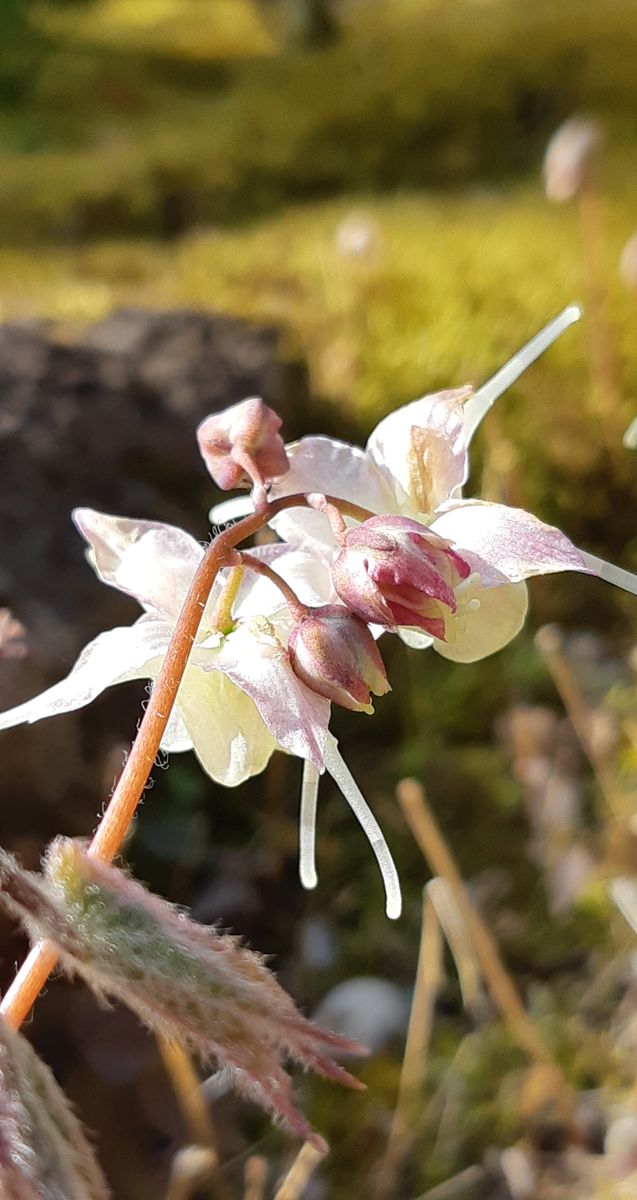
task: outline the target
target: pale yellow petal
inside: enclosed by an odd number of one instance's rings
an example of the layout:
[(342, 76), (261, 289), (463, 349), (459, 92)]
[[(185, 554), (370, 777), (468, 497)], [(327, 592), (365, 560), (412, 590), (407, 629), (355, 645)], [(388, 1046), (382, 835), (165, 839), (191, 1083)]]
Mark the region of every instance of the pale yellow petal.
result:
[(446, 619), (447, 640), (443, 642), (438, 640), (434, 641), (434, 648), (444, 657), (456, 662), (468, 663), (480, 660), (498, 651), (516, 636), (523, 626), (528, 608), (528, 597), (526, 584), (521, 582), (483, 589), (478, 583), (470, 580), (465, 588), (457, 589), (458, 609), (456, 614)]

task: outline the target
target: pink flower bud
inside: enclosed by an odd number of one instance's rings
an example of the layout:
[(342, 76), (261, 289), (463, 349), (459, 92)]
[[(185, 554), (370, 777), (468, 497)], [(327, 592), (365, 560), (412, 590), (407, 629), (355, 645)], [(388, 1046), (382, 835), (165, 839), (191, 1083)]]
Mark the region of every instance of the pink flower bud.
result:
[(552, 136), (547, 147), (544, 163), (544, 178), (547, 198), (555, 203), (563, 203), (573, 198), (588, 181), (591, 168), (602, 142), (602, 132), (598, 122), (591, 118), (575, 115), (563, 123)]
[(312, 610), (297, 623), (289, 639), (288, 648), (294, 673), (312, 690), (343, 707), (356, 711), (373, 712), (370, 693), (381, 696), (391, 690), (377, 645), (366, 624), (355, 615), (339, 605), (326, 605)]
[(289, 466), (283, 440), (278, 432), (282, 423), (281, 418), (258, 397), (252, 397), (219, 413), (207, 417), (197, 428), (197, 437), (199, 448), (209, 473), (221, 489), (227, 490), (256, 481), (260, 482), (286, 474)]
[(403, 626), (418, 627), (438, 639), (445, 640), (445, 611), (455, 613), (457, 605), (454, 588), (471, 573), (471, 568), (451, 546), (449, 542), (414, 520), (399, 516), (376, 516), (347, 531), (342, 540), (342, 548), (333, 565), (332, 574), (335, 589), (346, 605), (364, 621), (390, 627)]

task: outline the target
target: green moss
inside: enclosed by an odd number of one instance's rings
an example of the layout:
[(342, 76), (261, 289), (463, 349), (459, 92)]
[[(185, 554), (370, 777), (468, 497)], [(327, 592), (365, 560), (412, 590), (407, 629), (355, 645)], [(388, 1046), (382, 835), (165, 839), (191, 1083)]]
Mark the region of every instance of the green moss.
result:
[(96, 0), (83, 11), (36, 10), (35, 35), (47, 41), (37, 55), (37, 68), (21, 98), (25, 151), (4, 164), (0, 187), (0, 219), (8, 236), (143, 231), (170, 234), (202, 219), (230, 223), (265, 212), (285, 200), (348, 192), (363, 192), (500, 179), (527, 170), (554, 124), (575, 108), (594, 109), (611, 120), (623, 143), (634, 136), (637, 89), (633, 68), (637, 39), (635, 9), (630, 0), (612, 0), (602, 7), (583, 0), (541, 0), (532, 7), (506, 3), (415, 6), (405, 0), (386, 6), (364, 6), (350, 18), (342, 37), (319, 53), (274, 54), (278, 42), (247, 3), (204, 5), (201, 1), (124, 4), (119, 0)]

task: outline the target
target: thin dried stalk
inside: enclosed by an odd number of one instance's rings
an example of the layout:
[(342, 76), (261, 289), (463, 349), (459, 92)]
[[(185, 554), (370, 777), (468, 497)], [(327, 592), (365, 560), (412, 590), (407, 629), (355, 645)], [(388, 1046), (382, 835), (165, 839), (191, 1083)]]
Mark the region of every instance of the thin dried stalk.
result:
[(414, 779), (404, 779), (397, 787), (397, 797), (406, 820), (419, 846), (433, 873), (442, 876), (447, 882), (467, 926), (487, 985), (494, 1001), (502, 1013), (516, 1041), (534, 1063), (552, 1065), (563, 1081), (563, 1088), (568, 1091), (568, 1086), (536, 1027), (526, 1011), (513, 981), (502, 963), (493, 937), (471, 903), (455, 861), (427, 803), (421, 784)]
[(605, 280), (605, 209), (600, 181), (601, 163), (594, 162), (578, 195), (578, 212), (585, 270), (586, 304), (588, 320), (589, 346), (594, 412), (602, 421), (602, 431), (610, 451), (615, 455), (621, 444), (620, 427), (622, 423), (620, 369), (614, 331), (608, 315), (608, 295)]
[(378, 1200), (388, 1199), (396, 1195), (397, 1178), (411, 1141), (414, 1112), (417, 1102), (421, 1095), (427, 1069), (428, 1054), (433, 1024), (436, 999), (443, 979), (442, 956), (443, 946), (439, 919), (426, 887), (423, 891), (423, 902), (420, 946), (415, 985), (397, 1099), (385, 1154), (380, 1164), (375, 1194)]
[(465, 1200), (470, 1200), (474, 1197), (482, 1196), (486, 1175), (482, 1167), (475, 1165), (465, 1169), (455, 1176), (420, 1195), (417, 1200)]
[(243, 1200), (264, 1200), (268, 1173), (268, 1161), (261, 1155), (252, 1155), (246, 1160), (244, 1172), (244, 1189)]
[(440, 877), (435, 877), (427, 886), (427, 892), (433, 904), (456, 967), (465, 1009), (477, 1018), (484, 1009), (485, 998), (482, 983), (482, 974), (469, 931), (447, 881)]
[(190, 1056), (178, 1043), (160, 1035), (157, 1040), (163, 1064), (170, 1079), (184, 1117), (194, 1137), (196, 1144), (208, 1147), (217, 1156), (216, 1141), (210, 1113), (201, 1091), (200, 1081)]
[(325, 1155), (307, 1141), (302, 1147), (293, 1162), (288, 1172), (275, 1194), (274, 1200), (299, 1200), (315, 1168)]
[(189, 1200), (208, 1179), (216, 1167), (216, 1155), (209, 1147), (195, 1146), (188, 1146), (179, 1151), (173, 1161), (168, 1189), (164, 1200)]
[[(210, 1180), (219, 1167), (219, 1158), (215, 1133), (210, 1111), (201, 1088), (200, 1080), (191, 1058), (187, 1051), (175, 1041), (159, 1035), (157, 1041), (163, 1063), (172, 1085), (185, 1121), (191, 1132), (197, 1147), (204, 1148), (207, 1155), (208, 1177)], [(230, 1193), (223, 1179), (218, 1176), (209, 1185), (209, 1194), (220, 1200), (228, 1200)]]
[(613, 773), (606, 760), (598, 751), (591, 733), (593, 714), (583, 695), (563, 649), (561, 633), (555, 625), (542, 627), (536, 635), (535, 642), (548, 668), (577, 738), (592, 768), (607, 806), (609, 815), (615, 819), (624, 819), (625, 807), (615, 785)]

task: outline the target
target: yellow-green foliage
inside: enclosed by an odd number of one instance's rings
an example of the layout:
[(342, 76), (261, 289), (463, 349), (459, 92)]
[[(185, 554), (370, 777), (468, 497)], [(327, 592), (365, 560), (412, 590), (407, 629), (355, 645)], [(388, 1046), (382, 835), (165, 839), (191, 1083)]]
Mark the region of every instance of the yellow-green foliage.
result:
[(275, 54), (277, 39), (246, 0), (184, 0), (91, 1), (59, 13), (47, 6), (36, 12), (33, 63), (16, 105), (7, 104), (0, 118), (0, 143), (6, 150), (0, 182), (0, 225), (13, 237), (144, 231), (171, 234), (195, 220), (233, 222), (287, 200), (335, 192), (487, 179), (525, 170), (553, 125), (574, 108), (591, 108), (612, 119), (624, 139), (635, 131), (637, 11), (631, 0), (536, 0), (532, 7), (517, 0), (418, 4), (404, 0), (358, 6), (345, 24), (342, 37), (319, 54)]
[[(482, 380), (563, 305), (585, 295), (576, 211), (547, 205), (537, 179), (523, 187), (474, 191), (451, 199), (432, 192), (357, 202), (327, 202), (297, 207), (233, 231), (201, 230), (169, 245), (156, 242), (96, 242), (70, 255), (62, 250), (41, 250), (37, 257), (0, 249), (0, 297), (4, 317), (49, 315), (64, 321), (92, 320), (121, 303), (214, 309), (289, 328), (290, 345), (308, 357), (315, 392), (347, 406), (363, 436), (380, 414), (428, 389)], [(602, 452), (587, 372), (586, 322), (572, 330), (524, 377), (490, 420), (490, 478), (514, 500), (533, 502), (546, 517), (565, 520), (575, 535), (584, 517), (599, 523), (601, 542), (613, 536), (623, 548), (634, 534), (616, 514), (612, 531), (601, 526), (611, 515), (607, 476), (592, 488)], [(637, 301), (617, 280), (616, 258), (635, 218), (622, 169), (610, 172), (607, 272), (625, 387), (610, 433), (617, 447), (613, 472), (618, 486), (632, 486), (634, 456), (620, 449), (621, 432), (633, 415), (637, 366), (632, 335)], [(348, 256), (338, 248), (338, 227), (354, 213), (369, 224), (375, 242), (367, 259)], [(585, 512), (581, 515), (582, 491), (572, 486), (576, 479), (586, 481)], [(527, 451), (542, 445), (542, 463), (536, 454), (527, 462)]]

